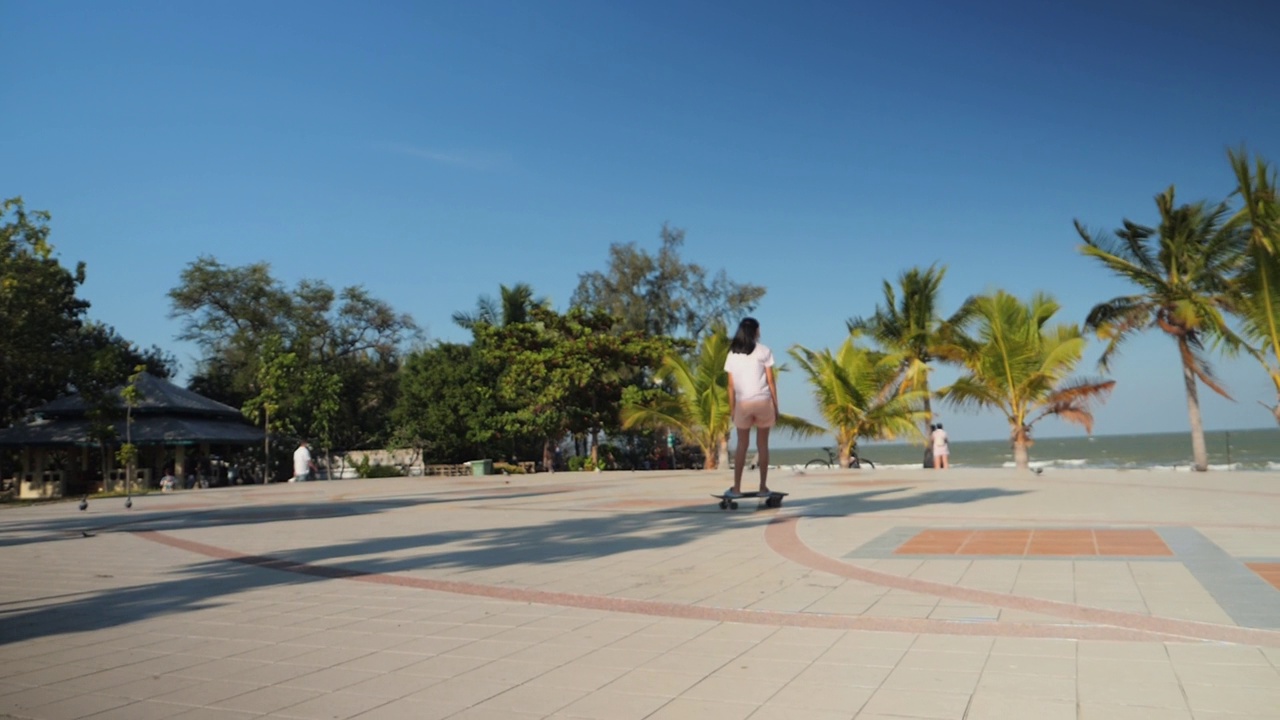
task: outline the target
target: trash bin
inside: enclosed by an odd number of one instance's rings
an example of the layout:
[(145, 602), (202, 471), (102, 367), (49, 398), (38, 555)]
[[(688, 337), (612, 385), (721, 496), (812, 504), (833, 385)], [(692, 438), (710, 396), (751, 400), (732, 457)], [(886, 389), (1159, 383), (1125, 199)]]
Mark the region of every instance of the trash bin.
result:
[(474, 460), (469, 463), (471, 467), (473, 476), (493, 475), (493, 459), (483, 459), (481, 460)]

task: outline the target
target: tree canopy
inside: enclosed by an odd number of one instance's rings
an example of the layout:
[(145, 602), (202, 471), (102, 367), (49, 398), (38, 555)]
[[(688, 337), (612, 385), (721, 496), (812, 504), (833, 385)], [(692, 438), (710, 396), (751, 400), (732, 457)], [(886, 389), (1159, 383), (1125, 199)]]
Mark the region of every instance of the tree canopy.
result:
[(696, 344), (715, 322), (728, 326), (734, 324), (737, 315), (750, 313), (766, 293), (765, 287), (730, 280), (724, 270), (713, 273), (700, 265), (683, 261), (679, 255), (685, 239), (685, 231), (664, 224), (660, 233), (661, 246), (655, 256), (631, 243), (610, 245), (607, 270), (582, 273), (570, 305), (603, 312), (614, 317), (616, 330), (642, 332), (652, 337), (666, 336)]
[(1156, 328), (1174, 341), (1182, 369), (1191, 430), (1194, 468), (1207, 471), (1208, 463), (1197, 386), (1198, 381), (1226, 398), (1230, 395), (1214, 374), (1205, 351), (1207, 342), (1218, 342), (1234, 348), (1243, 344), (1230, 327), (1226, 314), (1232, 309), (1235, 291), (1231, 282), (1245, 261), (1243, 232), (1227, 221), (1230, 213), (1225, 203), (1211, 204), (1205, 202), (1177, 205), (1173, 186), (1155, 197), (1161, 223), (1154, 228), (1126, 220), (1114, 234), (1092, 233), (1077, 221), (1076, 228), (1084, 242), (1079, 251), (1137, 287), (1136, 293), (1110, 299), (1092, 307), (1085, 324), (1108, 342), (1098, 364), (1105, 370), (1123, 342), (1136, 333)]
[(177, 364), (173, 357), (157, 348), (141, 349), (118, 334), (113, 327), (88, 319), (89, 302), (76, 295), (87, 276), (86, 265), (79, 261), (72, 270), (62, 265), (50, 240), (51, 214), (45, 211), (28, 211), (20, 196), (0, 202), (0, 349), (0, 427), (22, 419), (27, 412), (66, 393), (99, 385), (110, 388), (124, 383), (135, 366), (144, 364), (149, 372), (163, 378), (171, 376)]
[(194, 390), (254, 413), (263, 406), (254, 400), (263, 394), (263, 348), (276, 341), (281, 348), (275, 357), (293, 357), (288, 374), (297, 376), (280, 394), (278, 412), (271, 425), (296, 434), (314, 435), (342, 448), (370, 447), (385, 442), (398, 385), (397, 372), (406, 344), (420, 335), (413, 319), (370, 295), (363, 287), (353, 286), (337, 291), (321, 280), (301, 280), (291, 291), (273, 276), (266, 262), (234, 267), (204, 255), (182, 270), (180, 284), (170, 290), (171, 315), (185, 319), (179, 339), (195, 342), (203, 354), (191, 383)]

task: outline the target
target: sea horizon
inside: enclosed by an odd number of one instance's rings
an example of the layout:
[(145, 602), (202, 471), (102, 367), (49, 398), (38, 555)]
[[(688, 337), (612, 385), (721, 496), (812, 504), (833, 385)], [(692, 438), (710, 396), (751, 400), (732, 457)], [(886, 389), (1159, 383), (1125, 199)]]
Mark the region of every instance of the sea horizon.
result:
[[(1048, 437), (1036, 439), (1029, 452), (1031, 467), (1070, 469), (1190, 470), (1193, 461), (1190, 431)], [(1206, 431), (1205, 438), (1210, 470), (1280, 470), (1280, 427)], [(1006, 440), (957, 440), (952, 442), (950, 455), (952, 467), (1015, 467), (1010, 441)], [(923, 466), (923, 446), (897, 442), (862, 442), (859, 447), (860, 454), (869, 459), (879, 468), (918, 468)], [(806, 446), (776, 447), (771, 450), (770, 465), (784, 467), (802, 467), (811, 460), (827, 458), (824, 448), (833, 447), (831, 441)]]

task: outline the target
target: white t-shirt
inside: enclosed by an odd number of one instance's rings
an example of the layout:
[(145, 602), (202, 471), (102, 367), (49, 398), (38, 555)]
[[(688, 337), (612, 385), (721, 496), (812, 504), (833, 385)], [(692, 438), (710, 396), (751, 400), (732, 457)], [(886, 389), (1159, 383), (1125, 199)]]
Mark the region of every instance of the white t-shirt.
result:
[(294, 471), (294, 476), (301, 476), (307, 474), (310, 470), (311, 455), (307, 446), (299, 446), (295, 451), (293, 455)]
[(775, 363), (771, 350), (765, 345), (757, 343), (752, 353), (748, 354), (730, 352), (727, 356), (724, 369), (732, 376), (736, 401), (772, 398), (768, 380), (768, 374)]
[(937, 428), (932, 433), (932, 442), (935, 449), (935, 452), (948, 450), (948, 437), (946, 432), (941, 428)]

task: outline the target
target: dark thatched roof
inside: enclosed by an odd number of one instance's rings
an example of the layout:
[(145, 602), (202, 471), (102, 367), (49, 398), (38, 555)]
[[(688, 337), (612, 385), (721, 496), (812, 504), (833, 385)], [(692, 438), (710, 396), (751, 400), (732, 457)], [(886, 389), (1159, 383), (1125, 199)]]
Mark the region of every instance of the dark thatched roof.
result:
[[(233, 419), (243, 419), (241, 412), (234, 408), (210, 399), (145, 372), (139, 376), (137, 384), (142, 399), (133, 410), (134, 417), (161, 414), (170, 415), (174, 414)], [(88, 409), (87, 403), (77, 393), (53, 401), (35, 409), (34, 414), (48, 418), (84, 417)], [(123, 388), (118, 388), (113, 391), (118, 396)], [(125, 404), (119, 400), (122, 409)]]
[[(203, 443), (244, 445), (263, 442), (263, 430), (250, 424), (238, 410), (207, 398), (144, 372), (139, 378), (138, 385), (142, 398), (132, 412), (133, 422), (128, 434), (136, 445), (182, 445)], [(0, 446), (80, 446), (97, 444), (86, 416), (88, 406), (79, 395), (70, 395), (35, 409), (36, 421), (0, 430)], [(126, 435), (123, 401), (121, 402), (120, 419), (114, 423), (117, 442), (124, 442)]]

